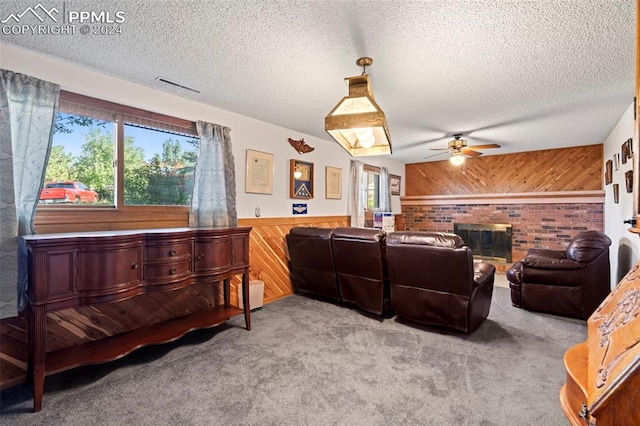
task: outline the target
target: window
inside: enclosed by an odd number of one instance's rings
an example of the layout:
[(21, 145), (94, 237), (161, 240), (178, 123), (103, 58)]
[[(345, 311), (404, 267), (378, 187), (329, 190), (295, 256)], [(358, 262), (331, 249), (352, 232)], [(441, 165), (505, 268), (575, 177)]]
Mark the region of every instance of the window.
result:
[(126, 124), (125, 129), (124, 175), (124, 203), (140, 205), (186, 205), (190, 204), (193, 185), (193, 174), (197, 157), (198, 140), (193, 137), (187, 137), (180, 135), (172, 135), (165, 132), (152, 129), (148, 129)]
[(380, 206), (380, 173), (378, 168), (372, 166), (364, 165), (364, 172), (367, 178), (366, 195), (367, 205), (367, 209), (372, 210), (378, 209)]
[(60, 108), (55, 125), (52, 148), (45, 174), (46, 185), (40, 195), (40, 204), (58, 204), (116, 206), (129, 205), (189, 205), (193, 185), (193, 174), (197, 157), (199, 142), (195, 127), (196, 123), (62, 91), (60, 97)]
[(99, 204), (114, 205), (113, 193), (114, 181), (113, 167), (114, 163), (114, 148), (116, 123), (78, 114), (59, 112), (56, 118), (51, 151), (45, 173), (45, 183), (38, 202), (45, 204), (61, 203), (70, 204)]

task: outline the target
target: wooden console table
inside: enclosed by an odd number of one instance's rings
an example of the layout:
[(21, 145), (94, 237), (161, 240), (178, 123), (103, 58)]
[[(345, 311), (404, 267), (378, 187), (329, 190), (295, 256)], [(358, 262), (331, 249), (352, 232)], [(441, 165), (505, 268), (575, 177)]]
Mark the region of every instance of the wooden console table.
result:
[[(238, 314), (244, 313), (246, 329), (251, 330), (249, 298), (244, 298), (242, 310), (230, 305), (230, 278), (235, 275), (242, 275), (243, 294), (249, 294), (249, 227), (239, 228), (181, 228), (32, 235), (24, 237), (29, 253), (29, 283), (27, 300), (29, 376), (33, 381), (34, 412), (41, 410), (45, 376), (80, 366), (114, 360), (143, 346), (175, 340), (192, 330), (215, 326)], [(117, 306), (118, 303), (127, 303), (126, 308), (105, 309), (99, 314), (89, 314), (87, 322), (93, 322), (102, 333), (111, 324), (113, 328), (101, 336), (86, 336), (79, 344), (58, 348), (59, 342), (51, 342), (49, 324), (53, 324), (48, 316), (76, 309)], [(192, 307), (177, 309), (163, 317), (158, 313), (164, 306), (150, 298), (161, 295), (166, 301), (179, 294), (182, 304), (189, 301), (189, 291), (198, 285), (209, 286), (223, 281), (223, 303), (198, 302), (205, 307), (196, 311)], [(134, 325), (124, 330), (115, 315), (129, 318), (136, 314), (138, 305), (145, 320), (142, 326)], [(149, 306), (143, 307), (143, 303), (154, 304), (154, 315), (149, 315)], [(105, 312), (113, 312), (113, 325)]]

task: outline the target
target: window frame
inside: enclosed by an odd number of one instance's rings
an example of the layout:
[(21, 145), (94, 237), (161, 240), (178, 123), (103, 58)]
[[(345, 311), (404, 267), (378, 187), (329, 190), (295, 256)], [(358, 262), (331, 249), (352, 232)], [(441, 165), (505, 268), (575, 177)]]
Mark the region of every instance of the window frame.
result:
[(78, 212), (84, 210), (113, 210), (117, 211), (140, 210), (174, 209), (188, 211), (189, 206), (181, 205), (127, 205), (124, 201), (124, 155), (125, 125), (128, 123), (171, 134), (199, 138), (197, 131), (196, 123), (192, 121), (95, 98), (80, 94), (61, 90), (60, 95), (58, 112), (86, 116), (91, 118), (106, 119), (115, 123), (115, 160), (114, 205), (80, 205), (76, 206), (60, 205), (37, 205), (37, 211), (71, 211)]
[[(380, 183), (381, 172), (380, 167), (372, 166), (373, 165), (364, 164), (363, 169), (363, 173), (366, 173), (368, 175), (371, 173), (377, 175), (378, 179), (378, 189), (377, 206), (370, 208), (368, 206), (368, 199), (369, 191), (368, 186), (365, 188), (366, 194), (367, 203), (365, 207), (365, 212), (373, 212), (380, 211), (380, 193), (379, 195), (381, 181)], [(368, 178), (367, 181), (368, 183)]]

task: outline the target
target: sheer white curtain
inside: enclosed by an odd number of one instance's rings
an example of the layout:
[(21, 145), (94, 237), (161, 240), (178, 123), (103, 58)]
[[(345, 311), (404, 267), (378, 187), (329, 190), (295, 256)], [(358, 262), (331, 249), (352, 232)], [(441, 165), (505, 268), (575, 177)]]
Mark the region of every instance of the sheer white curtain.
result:
[(199, 152), (194, 174), (194, 185), (189, 217), (189, 226), (196, 227), (226, 226), (231, 227), (237, 226), (236, 194), (235, 177), (235, 165), (232, 150), (230, 135), (230, 128), (206, 122), (197, 121), (197, 129), (200, 139)]
[(350, 205), (351, 225), (353, 227), (364, 227), (365, 225), (364, 211), (367, 204), (366, 199), (367, 176), (364, 172), (364, 163), (357, 160), (351, 160), (350, 173), (350, 191), (349, 189), (350, 198), (349, 207)]
[(390, 180), (390, 176), (387, 167), (380, 167), (380, 175), (379, 198), (379, 205), (380, 211), (385, 212), (390, 212), (391, 210)]
[(2, 69), (0, 73), (0, 296), (1, 300), (0, 317), (14, 316), (17, 310), (24, 309), (27, 284), (27, 261), (25, 247), (20, 244), (19, 236), (35, 233), (34, 220), (36, 205), (43, 182), (45, 169), (50, 150), (60, 91), (59, 85), (44, 81), (22, 74)]

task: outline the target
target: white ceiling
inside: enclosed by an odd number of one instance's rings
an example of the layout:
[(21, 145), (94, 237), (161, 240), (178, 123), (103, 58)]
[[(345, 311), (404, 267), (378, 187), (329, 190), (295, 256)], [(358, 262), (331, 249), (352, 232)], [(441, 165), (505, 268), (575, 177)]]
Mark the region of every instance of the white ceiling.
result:
[[(602, 143), (634, 99), (635, 51), (635, 0), (564, 0), (278, 1), (256, 0), (145, 1), (3, 0), (0, 6), (0, 21), (40, 2), (46, 9), (55, 6), (61, 18), (63, 11), (125, 12), (121, 35), (0, 35), (3, 42), (56, 57), (68, 62), (311, 135), (330, 141), (324, 130), (324, 117), (347, 92), (343, 79), (362, 72), (354, 63), (359, 56), (371, 56), (375, 62), (368, 70), (376, 99), (387, 115), (393, 146), (393, 157), (405, 163), (418, 162), (435, 153), (429, 148), (443, 148), (454, 133), (463, 133), (470, 144), (499, 143), (503, 148), (485, 151), (487, 155)], [(156, 80), (158, 76), (201, 90), (199, 94), (169, 86)], [(27, 14), (19, 22), (37, 24), (36, 18)], [(445, 155), (429, 159), (444, 160)]]

